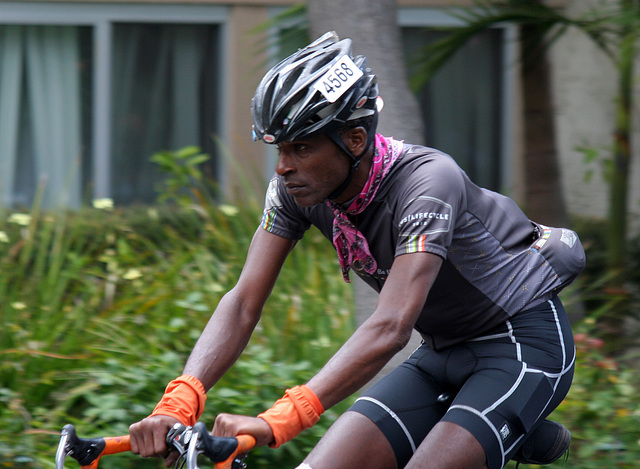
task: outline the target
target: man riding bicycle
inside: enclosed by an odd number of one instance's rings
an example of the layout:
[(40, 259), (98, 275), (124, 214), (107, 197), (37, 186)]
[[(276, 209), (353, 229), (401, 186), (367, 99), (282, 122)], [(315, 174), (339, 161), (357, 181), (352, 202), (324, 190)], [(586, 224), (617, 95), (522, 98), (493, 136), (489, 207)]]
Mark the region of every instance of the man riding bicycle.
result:
[(170, 383), (152, 415), (130, 427), (132, 450), (144, 456), (166, 455), (164, 436), (177, 420), (192, 426), (203, 411), (206, 393), (236, 360), (246, 345), (287, 256), (312, 223), (335, 245), (345, 281), (352, 270), (380, 294), (375, 310), (310, 382), (291, 389), (270, 409), (256, 417), (223, 414), (217, 417), (212, 434), (221, 436), (254, 435), (258, 444), (278, 447), (318, 421), (322, 412), (356, 392), (374, 377), (391, 358), (406, 345), (414, 328), (423, 336), (423, 343), (407, 360), (361, 395), (349, 410), (337, 420), (299, 468), (303, 469), (375, 468), (502, 468), (511, 458), (524, 463), (547, 464), (560, 457), (569, 446), (570, 434), (563, 426), (545, 419), (564, 398), (572, 381), (575, 355), (570, 325), (557, 293), (577, 277), (584, 265), (584, 251), (574, 231), (546, 227), (530, 221), (511, 199), (474, 185), (448, 154), (375, 134), (380, 104), (376, 76), (365, 66), (365, 57), (351, 55), (351, 41), (328, 33), (273, 67), (263, 78), (252, 101), (255, 139), (278, 146), (276, 172), (268, 187), (261, 226), (254, 235), (238, 284), (223, 297), (188, 359), (183, 375)]

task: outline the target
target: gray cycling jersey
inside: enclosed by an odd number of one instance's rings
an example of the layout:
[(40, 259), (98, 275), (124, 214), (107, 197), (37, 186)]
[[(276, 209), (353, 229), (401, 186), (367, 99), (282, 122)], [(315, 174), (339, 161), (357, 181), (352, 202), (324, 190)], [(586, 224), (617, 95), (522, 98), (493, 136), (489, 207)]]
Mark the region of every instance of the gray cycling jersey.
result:
[[(361, 271), (356, 273), (377, 291), (381, 291), (396, 256), (424, 252), (435, 254), (445, 259), (415, 327), (433, 348), (440, 348), (478, 337), (517, 312), (550, 299), (577, 276), (584, 266), (584, 252), (576, 234), (569, 230), (543, 227), (532, 223), (510, 198), (476, 186), (450, 156), (431, 148), (405, 144), (403, 153), (384, 180), (374, 199), (364, 211), (350, 219), (367, 240), (378, 267), (377, 272), (371, 275)], [(311, 224), (316, 225), (328, 239), (332, 239), (333, 214), (326, 204), (300, 208), (286, 192), (279, 176), (275, 176), (269, 184), (261, 227), (272, 233), (289, 239), (300, 239)]]

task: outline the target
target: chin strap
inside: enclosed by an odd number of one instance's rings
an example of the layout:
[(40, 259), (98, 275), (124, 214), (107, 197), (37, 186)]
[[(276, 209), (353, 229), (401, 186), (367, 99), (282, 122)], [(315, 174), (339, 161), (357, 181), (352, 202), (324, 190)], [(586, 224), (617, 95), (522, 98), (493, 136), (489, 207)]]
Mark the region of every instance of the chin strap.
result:
[[(375, 130), (367, 133), (367, 143), (363, 152), (357, 157), (347, 148), (342, 138), (337, 131), (333, 130), (326, 134), (352, 161), (349, 172), (346, 178), (328, 197), (329, 200), (334, 200), (342, 194), (350, 184), (363, 156), (365, 155), (372, 146), (375, 141)], [(378, 113), (375, 113), (370, 129), (377, 129)]]
[(362, 156), (366, 153), (366, 149), (360, 156), (357, 157), (354, 155), (347, 149), (339, 135), (335, 135), (332, 131), (332, 133), (328, 135), (347, 155), (352, 161), (348, 174), (346, 178), (328, 197), (329, 200), (334, 200), (340, 196), (346, 189), (350, 184), (352, 180), (356, 170), (360, 163)]

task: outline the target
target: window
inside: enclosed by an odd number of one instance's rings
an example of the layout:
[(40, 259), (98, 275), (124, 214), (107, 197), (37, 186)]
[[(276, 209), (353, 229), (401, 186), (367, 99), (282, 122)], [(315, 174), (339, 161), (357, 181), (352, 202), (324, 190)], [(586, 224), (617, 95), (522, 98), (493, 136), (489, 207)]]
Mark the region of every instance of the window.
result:
[[(501, 159), (502, 105), (503, 71), (501, 66), (503, 35), (502, 31), (496, 29), (483, 32), (472, 39), (455, 54), (417, 94), (425, 123), (424, 138), (426, 144), (450, 154), (477, 184), (498, 191), (502, 186)], [(402, 30), (406, 54), (409, 59), (423, 46), (442, 38), (446, 33), (426, 28), (407, 27)]]
[(86, 163), (88, 144), (86, 123), (91, 111), (89, 102), (81, 103), (90, 83), (90, 32), (87, 28), (66, 26), (0, 26), (0, 194), (5, 205), (31, 205), (39, 184), (42, 188), (44, 200), (56, 204), (73, 203), (80, 198), (81, 191), (82, 169)]
[(213, 178), (217, 176), (214, 137), (221, 132), (218, 114), (222, 97), (219, 73), (222, 63), (221, 34), (227, 10), (219, 6), (178, 5), (128, 5), (4, 2), (0, 19), (0, 206), (30, 206), (42, 186), (45, 207), (77, 206), (94, 197), (111, 197), (119, 204), (148, 203), (155, 200), (155, 185), (163, 177), (149, 160), (153, 152), (197, 144), (213, 157), (207, 170)]
[(209, 26), (194, 25), (116, 24), (114, 30), (112, 81), (111, 195), (116, 203), (151, 202), (155, 199), (154, 188), (161, 176), (149, 158), (156, 150), (175, 149), (196, 144), (212, 155), (215, 149), (211, 135), (215, 133), (216, 83), (215, 51), (212, 47), (215, 43), (216, 29)]
[[(426, 144), (450, 153), (476, 184), (505, 193), (511, 192), (513, 181), (513, 163), (515, 156), (514, 120), (517, 73), (517, 40), (514, 26), (506, 24), (476, 36), (455, 55), (417, 95), (425, 123), (425, 140)], [(405, 50), (408, 62), (418, 48), (441, 37), (443, 33), (437, 28), (456, 26), (460, 22), (445, 10), (432, 8), (399, 8), (398, 20), (402, 30)]]

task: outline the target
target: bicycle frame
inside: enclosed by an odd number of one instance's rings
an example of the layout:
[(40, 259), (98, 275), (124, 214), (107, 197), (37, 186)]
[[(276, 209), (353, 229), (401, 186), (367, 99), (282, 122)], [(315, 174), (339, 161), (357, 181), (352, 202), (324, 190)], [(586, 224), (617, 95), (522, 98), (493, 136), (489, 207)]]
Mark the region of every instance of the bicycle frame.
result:
[[(198, 455), (203, 454), (215, 463), (215, 469), (241, 469), (246, 467), (242, 459), (255, 445), (255, 437), (248, 435), (239, 435), (234, 438), (223, 438), (210, 436), (203, 422), (199, 422), (193, 427), (186, 427), (178, 423), (167, 433), (167, 444), (181, 454), (175, 466), (177, 467), (183, 459), (188, 469), (199, 469), (197, 462)], [(78, 438), (74, 425), (68, 424), (63, 427), (59, 444), (56, 453), (56, 469), (64, 469), (64, 462), (67, 456), (71, 456), (81, 465), (81, 469), (97, 469), (101, 456), (131, 451), (130, 435), (88, 439)]]

